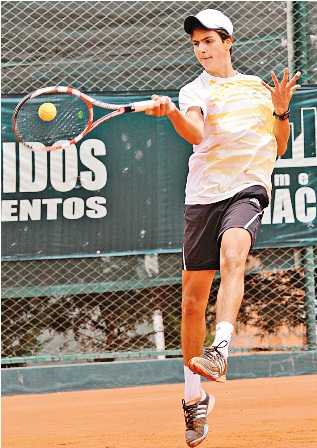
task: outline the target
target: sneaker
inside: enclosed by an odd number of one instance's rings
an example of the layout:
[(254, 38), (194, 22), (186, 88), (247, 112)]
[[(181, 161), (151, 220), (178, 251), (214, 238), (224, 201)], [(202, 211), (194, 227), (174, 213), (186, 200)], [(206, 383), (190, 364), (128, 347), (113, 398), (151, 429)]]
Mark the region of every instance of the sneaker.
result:
[(186, 442), (189, 447), (195, 447), (201, 443), (205, 438), (207, 434), (208, 430), (208, 425), (206, 417), (211, 412), (213, 408), (215, 403), (215, 398), (211, 395), (210, 397), (206, 392), (206, 397), (201, 401), (191, 404), (186, 404), (184, 400), (182, 402), (184, 413), (186, 427), (185, 436)]
[[(228, 364), (226, 359), (218, 349), (224, 347), (228, 344), (227, 341), (223, 341), (216, 346), (212, 346), (205, 350), (203, 354), (199, 357), (194, 357), (189, 361), (188, 366), (193, 372), (202, 376), (207, 379), (214, 381), (221, 382), (225, 382), (226, 378), (227, 368)], [(220, 347), (224, 343), (226, 344)]]

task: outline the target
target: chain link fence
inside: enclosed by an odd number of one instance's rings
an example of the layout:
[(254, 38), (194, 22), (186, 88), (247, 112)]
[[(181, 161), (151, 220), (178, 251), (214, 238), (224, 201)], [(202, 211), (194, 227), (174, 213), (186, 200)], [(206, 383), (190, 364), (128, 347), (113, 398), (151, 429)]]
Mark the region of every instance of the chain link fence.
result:
[[(2, 267), (2, 327), (3, 363), (29, 363), (35, 361), (88, 360), (166, 356), (180, 356), (180, 335), (181, 303), (181, 253), (169, 254), (152, 254), (141, 256), (83, 258), (79, 259), (5, 262)], [(306, 349), (315, 338), (315, 305), (316, 289), (314, 267), (307, 265), (307, 249), (284, 249), (252, 250), (247, 261), (245, 295), (231, 345), (231, 351), (249, 351)], [(211, 343), (214, 333), (215, 304), (219, 281), (217, 277), (212, 287), (206, 316), (207, 324), (207, 344)]]
[[(317, 84), (317, 3), (270, 1), (251, 2), (136, 1), (91, 1), (75, 2), (3, 1), (2, 7), (2, 93), (10, 95), (26, 93), (46, 85), (68, 85), (90, 92), (118, 92), (176, 90), (194, 78), (202, 70), (195, 60), (188, 36), (183, 32), (183, 18), (207, 7), (220, 9), (233, 19), (234, 26), (234, 66), (238, 71), (259, 75), (269, 82), (272, 68), (280, 76), (286, 64), (293, 71), (302, 70), (302, 84)], [(171, 253), (51, 260), (6, 261), (2, 263), (2, 363), (28, 365), (34, 362), (67, 362), (107, 360), (123, 358), (180, 356), (181, 282), (181, 253)], [(247, 262), (245, 296), (231, 345), (231, 351), (306, 349), (316, 344), (315, 326), (316, 276), (316, 247), (307, 258), (307, 248), (253, 250)], [(207, 344), (211, 342), (214, 332), (215, 300), (219, 282), (217, 277), (212, 288), (207, 313)]]
[(216, 8), (222, 10), (232, 19), (234, 26), (234, 45), (233, 58), (235, 68), (240, 71), (261, 76), (265, 81), (270, 81), (270, 72), (273, 68), (280, 77), (284, 67), (288, 65), (292, 73), (298, 70), (302, 71), (301, 83), (317, 84), (317, 62), (316, 58), (317, 38), (317, 3), (312, 1), (228, 1), (207, 2), (203, 1), (63, 1), (51, 2), (29, 1), (3, 1), (2, 5), (2, 93), (7, 94), (25, 93), (47, 85), (69, 85), (84, 91), (135, 91), (171, 89), (178, 89), (191, 80), (202, 70), (196, 60), (188, 38), (183, 29), (183, 20), (187, 15), (194, 14), (205, 8)]

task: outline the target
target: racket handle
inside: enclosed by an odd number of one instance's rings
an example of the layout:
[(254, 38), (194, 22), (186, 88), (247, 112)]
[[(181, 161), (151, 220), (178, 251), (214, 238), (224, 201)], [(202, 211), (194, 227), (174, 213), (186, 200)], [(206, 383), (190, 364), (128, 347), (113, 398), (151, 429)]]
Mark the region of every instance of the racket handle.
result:
[(151, 107), (154, 105), (155, 101), (151, 100), (146, 100), (148, 101), (142, 101), (133, 103), (130, 105), (131, 107), (132, 112), (142, 112)]

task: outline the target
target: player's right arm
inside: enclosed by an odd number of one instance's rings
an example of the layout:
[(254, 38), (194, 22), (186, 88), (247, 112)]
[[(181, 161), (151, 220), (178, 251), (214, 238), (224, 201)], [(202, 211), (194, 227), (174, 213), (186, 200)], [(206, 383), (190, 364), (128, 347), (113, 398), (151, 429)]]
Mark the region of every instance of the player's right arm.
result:
[(178, 134), (189, 142), (189, 143), (197, 145), (201, 143), (204, 137), (204, 121), (202, 112), (200, 107), (194, 106), (188, 108), (186, 115), (182, 114), (169, 97), (163, 96), (153, 95), (152, 98), (155, 102), (154, 106), (146, 110), (146, 114), (158, 117), (166, 116), (169, 118)]

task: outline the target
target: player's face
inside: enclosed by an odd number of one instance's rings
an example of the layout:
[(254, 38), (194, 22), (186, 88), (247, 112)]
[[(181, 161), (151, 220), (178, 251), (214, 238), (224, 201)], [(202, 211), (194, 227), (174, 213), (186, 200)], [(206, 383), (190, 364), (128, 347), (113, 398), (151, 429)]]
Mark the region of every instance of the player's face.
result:
[(211, 73), (216, 72), (224, 66), (230, 58), (230, 49), (232, 44), (232, 40), (228, 39), (223, 42), (220, 36), (217, 32), (209, 30), (194, 30), (191, 36), (191, 40), (194, 47), (194, 51), (196, 56), (198, 60), (207, 72)]

